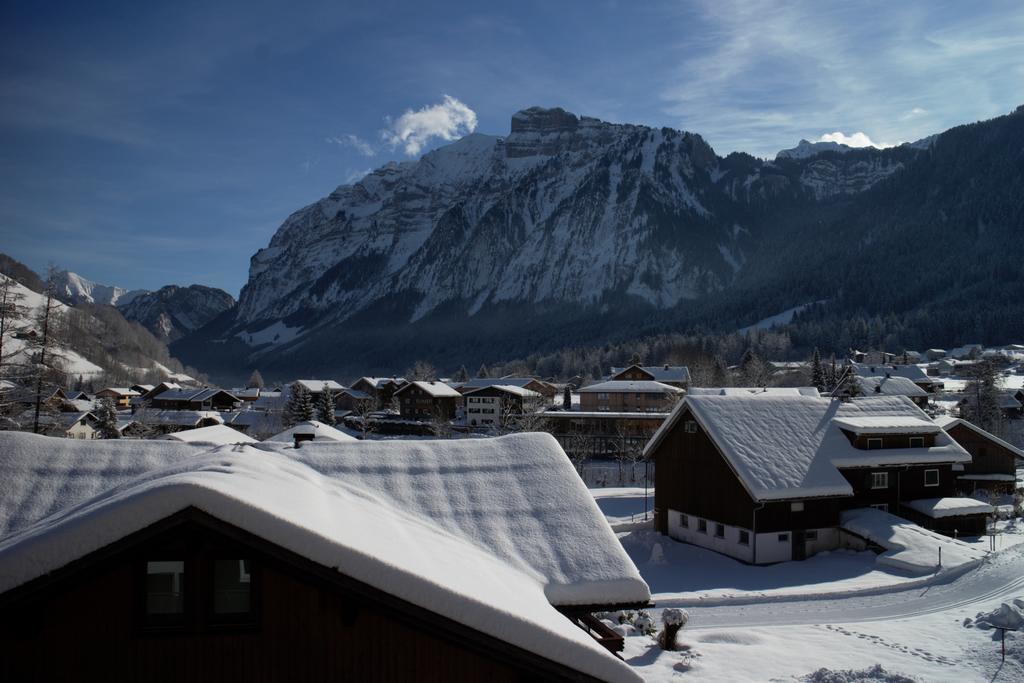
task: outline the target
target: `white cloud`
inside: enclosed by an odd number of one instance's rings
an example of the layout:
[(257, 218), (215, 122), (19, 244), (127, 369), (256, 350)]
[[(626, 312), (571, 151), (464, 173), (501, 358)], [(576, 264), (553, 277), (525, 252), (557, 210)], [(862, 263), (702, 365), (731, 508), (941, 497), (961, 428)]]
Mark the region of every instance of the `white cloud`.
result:
[(873, 147), (881, 149), (892, 147), (892, 144), (872, 141), (868, 135), (859, 131), (849, 135), (838, 131), (821, 135), (818, 139), (819, 142), (834, 142), (856, 148), (863, 147)]
[(376, 155), (376, 149), (368, 142), (356, 135), (352, 134), (346, 134), (339, 136), (326, 138), (326, 141), (344, 147), (350, 147), (354, 149), (363, 156), (371, 157)]
[(450, 141), (474, 131), (477, 125), (477, 117), (475, 112), (462, 102), (445, 94), (442, 103), (423, 107), (417, 111), (408, 110), (396, 120), (387, 119), (388, 127), (381, 132), (382, 139), (394, 148), (402, 144), (407, 155), (416, 156), (430, 140), (435, 137)]

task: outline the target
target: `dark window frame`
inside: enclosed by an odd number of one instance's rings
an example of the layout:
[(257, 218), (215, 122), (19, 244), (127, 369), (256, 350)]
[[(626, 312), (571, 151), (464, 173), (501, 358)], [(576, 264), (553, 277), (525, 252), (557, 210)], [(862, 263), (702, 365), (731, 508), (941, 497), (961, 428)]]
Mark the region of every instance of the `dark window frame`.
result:
[(738, 536), (738, 541), (740, 545), (749, 546), (750, 544), (750, 532), (746, 530), (740, 528)]
[[(925, 487), (938, 487), (941, 482), (940, 470), (936, 468), (931, 469), (925, 469), (923, 474)], [(929, 475), (934, 474), (934, 481), (930, 483), (929, 480)]]
[(703, 519), (698, 519), (697, 529), (699, 533), (707, 535), (708, 532), (707, 527), (707, 520)]
[(923, 436), (910, 436), (909, 439), (909, 448), (923, 448), (925, 445)]
[(724, 539), (725, 537), (725, 526), (720, 523), (716, 523), (715, 526), (714, 537)]

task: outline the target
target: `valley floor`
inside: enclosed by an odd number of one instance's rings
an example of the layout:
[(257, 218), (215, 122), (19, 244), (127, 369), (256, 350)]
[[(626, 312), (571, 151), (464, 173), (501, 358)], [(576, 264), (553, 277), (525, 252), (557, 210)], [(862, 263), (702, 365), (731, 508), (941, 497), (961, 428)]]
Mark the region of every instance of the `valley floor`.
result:
[[(976, 617), (1024, 595), (1024, 526), (1019, 519), (1001, 523), (996, 550), (978, 569), (923, 580), (876, 564), (873, 553), (835, 552), (800, 561), (758, 568), (658, 535), (644, 523), (644, 488), (592, 489), (600, 507), (619, 532), (620, 539), (651, 587), (657, 607), (650, 611), (657, 625), (664, 607), (683, 606), (691, 618), (679, 637), (687, 651), (662, 652), (650, 636), (642, 635), (627, 625), (624, 657), (646, 680), (755, 681), (1024, 681), (1024, 633), (1007, 632), (1007, 660), (1001, 664), (998, 631), (973, 625)], [(973, 540), (981, 548), (988, 548), (989, 538)]]

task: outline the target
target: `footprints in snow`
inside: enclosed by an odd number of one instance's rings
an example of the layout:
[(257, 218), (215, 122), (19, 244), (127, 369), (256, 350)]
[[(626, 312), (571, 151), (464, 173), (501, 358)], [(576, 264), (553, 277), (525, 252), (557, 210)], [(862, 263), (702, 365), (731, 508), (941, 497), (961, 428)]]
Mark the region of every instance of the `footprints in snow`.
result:
[(955, 662), (946, 656), (929, 652), (920, 648), (914, 648), (888, 641), (878, 636), (864, 633), (848, 629), (841, 626), (829, 625), (825, 625), (824, 628), (844, 635), (856, 637), (870, 642), (873, 644), (883, 646), (898, 652), (918, 657), (927, 661), (950, 666), (955, 665)]

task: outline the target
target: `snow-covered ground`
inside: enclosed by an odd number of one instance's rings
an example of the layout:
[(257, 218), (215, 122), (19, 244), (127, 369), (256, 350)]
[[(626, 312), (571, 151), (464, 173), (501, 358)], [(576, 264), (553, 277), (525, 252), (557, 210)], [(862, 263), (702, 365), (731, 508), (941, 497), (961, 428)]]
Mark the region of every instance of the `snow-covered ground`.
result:
[[(679, 635), (687, 651), (663, 652), (652, 638), (628, 627), (624, 657), (647, 680), (856, 682), (861, 681), (1024, 681), (1024, 633), (1007, 633), (1007, 661), (1000, 667), (998, 634), (975, 624), (978, 616), (1024, 595), (1024, 524), (1020, 519), (1000, 522), (995, 552), (977, 568), (963, 573), (921, 577), (876, 563), (874, 553), (841, 551), (820, 554), (807, 560), (762, 567), (746, 565), (719, 554), (662, 537), (642, 522), (645, 496), (642, 488), (592, 489), (592, 493), (651, 589), (656, 607), (649, 612), (659, 626), (662, 608), (681, 606), (689, 611), (690, 621)], [(979, 551), (988, 550), (990, 538), (963, 539)]]

